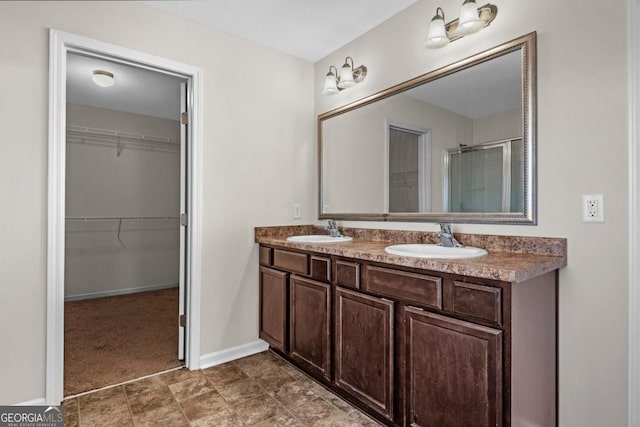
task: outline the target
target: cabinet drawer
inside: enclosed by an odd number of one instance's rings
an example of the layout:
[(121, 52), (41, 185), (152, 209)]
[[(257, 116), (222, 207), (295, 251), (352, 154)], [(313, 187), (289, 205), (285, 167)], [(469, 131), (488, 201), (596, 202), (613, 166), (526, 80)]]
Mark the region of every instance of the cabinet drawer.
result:
[(259, 263), (262, 265), (270, 266), (272, 263), (272, 254), (273, 250), (272, 248), (260, 246), (259, 251)]
[(340, 260), (335, 260), (335, 272), (336, 284), (340, 286), (356, 289), (360, 289), (360, 263), (351, 262)]
[(329, 258), (316, 256), (312, 255), (310, 258), (310, 276), (315, 279), (327, 282), (330, 282), (331, 278), (331, 261)]
[(502, 293), (500, 288), (487, 286), (473, 283), (469, 283), (453, 281), (453, 313), (464, 315), (498, 324), (502, 324)]
[(277, 249), (274, 249), (273, 254), (273, 266), (304, 275), (308, 275), (308, 255), (306, 254), (300, 253)]
[(438, 309), (442, 309), (442, 279), (438, 277), (372, 266), (365, 266), (364, 289), (371, 292), (413, 303), (420, 305)]

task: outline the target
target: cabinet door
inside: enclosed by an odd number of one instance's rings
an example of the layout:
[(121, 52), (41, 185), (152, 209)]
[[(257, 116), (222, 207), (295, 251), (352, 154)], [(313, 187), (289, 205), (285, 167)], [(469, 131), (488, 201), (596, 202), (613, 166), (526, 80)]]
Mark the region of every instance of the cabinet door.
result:
[(393, 420), (393, 356), (393, 302), (337, 287), (336, 293), (335, 326), (335, 384), (345, 390), (370, 408), (389, 420)]
[(260, 300), (259, 305), (260, 313), (259, 336), (273, 347), (285, 353), (286, 348), (287, 306), (287, 284), (288, 274), (265, 267), (260, 267), (260, 281), (259, 279)]
[(331, 289), (330, 285), (292, 275), (290, 282), (290, 357), (306, 367), (308, 372), (330, 380), (331, 369), (330, 356), (330, 325), (329, 321)]
[(406, 395), (406, 424), (413, 426), (448, 427), (475, 427), (502, 426), (502, 332), (497, 330), (427, 312), (409, 307), (405, 309), (407, 358), (406, 375), (407, 390)]

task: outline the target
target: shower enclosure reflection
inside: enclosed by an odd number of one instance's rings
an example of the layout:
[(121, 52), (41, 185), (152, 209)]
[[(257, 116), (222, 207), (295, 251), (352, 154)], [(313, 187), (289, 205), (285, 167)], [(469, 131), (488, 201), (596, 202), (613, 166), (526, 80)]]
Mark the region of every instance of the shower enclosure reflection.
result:
[(446, 212), (522, 212), (524, 208), (522, 191), (524, 178), (523, 147), (522, 138), (500, 141), (456, 148), (447, 150), (445, 161), (446, 174), (445, 179), (445, 206)]

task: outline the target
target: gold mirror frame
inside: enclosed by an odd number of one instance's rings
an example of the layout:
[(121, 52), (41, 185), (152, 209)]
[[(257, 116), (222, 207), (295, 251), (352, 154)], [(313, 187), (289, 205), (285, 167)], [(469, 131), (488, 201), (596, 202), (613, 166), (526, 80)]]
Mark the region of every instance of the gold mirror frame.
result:
[[(536, 33), (533, 32), (513, 40), (399, 84), (372, 95), (320, 115), (317, 120), (318, 132), (318, 159), (319, 193), (318, 218), (359, 221), (436, 222), (467, 223), (520, 224), (536, 225), (537, 221), (537, 170), (536, 147), (537, 143), (536, 102), (537, 93), (536, 46)], [(522, 51), (522, 122), (524, 149), (524, 212), (460, 213), (322, 213), (323, 202), (322, 127), (324, 121), (424, 84), (517, 50)]]

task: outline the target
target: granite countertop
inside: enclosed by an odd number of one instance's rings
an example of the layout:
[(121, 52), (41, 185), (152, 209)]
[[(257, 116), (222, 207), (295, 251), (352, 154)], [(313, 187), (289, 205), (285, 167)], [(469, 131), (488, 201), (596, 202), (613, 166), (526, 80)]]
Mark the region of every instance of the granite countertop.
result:
[(455, 233), (456, 238), (463, 244), (487, 249), (488, 255), (482, 258), (453, 260), (441, 259), (428, 259), (391, 255), (384, 252), (386, 246), (401, 243), (438, 243), (434, 232), (340, 228), (342, 233), (353, 238), (351, 242), (331, 243), (299, 243), (287, 242), (286, 237), (295, 235), (326, 234), (322, 227), (308, 225), (296, 226), (255, 227), (255, 239), (257, 243), (383, 263), (387, 264), (510, 282), (521, 282), (567, 266), (567, 239), (557, 238), (465, 234)]

